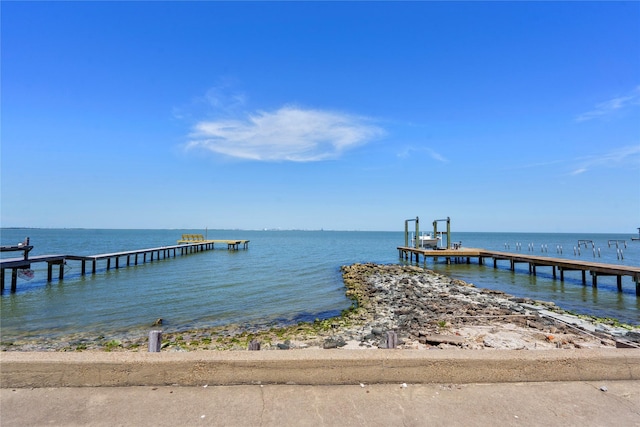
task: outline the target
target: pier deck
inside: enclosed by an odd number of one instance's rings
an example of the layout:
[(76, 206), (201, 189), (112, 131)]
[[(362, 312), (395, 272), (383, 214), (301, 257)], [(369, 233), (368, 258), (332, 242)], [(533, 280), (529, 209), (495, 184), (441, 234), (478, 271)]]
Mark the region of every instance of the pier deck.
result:
[(215, 246), (215, 244), (226, 244), (229, 251), (230, 250), (238, 250), (240, 245), (243, 245), (243, 249), (247, 249), (248, 247), (249, 240), (220, 239), (207, 239), (201, 234), (183, 234), (181, 239), (176, 242), (179, 244), (202, 243), (206, 243)]
[(91, 266), (91, 273), (96, 274), (98, 261), (106, 260), (106, 271), (113, 267), (117, 269), (121, 267), (121, 259), (124, 266), (129, 266), (156, 260), (197, 252), (215, 249), (215, 243), (226, 243), (229, 250), (239, 250), (239, 245), (244, 244), (244, 249), (248, 248), (248, 240), (202, 240), (187, 241), (176, 245), (101, 254), (87, 256), (62, 254), (52, 255), (43, 255), (31, 257), (26, 256), (18, 258), (10, 258), (0, 259), (0, 292), (5, 289), (5, 269), (11, 269), (11, 291), (15, 293), (17, 286), (18, 269), (30, 269), (32, 264), (47, 263), (47, 281), (53, 281), (53, 266), (59, 266), (58, 279), (64, 279), (64, 266), (69, 261), (79, 261), (81, 265), (81, 275), (86, 275), (88, 262)]
[(464, 258), (468, 264), (471, 258), (477, 258), (479, 265), (483, 265), (486, 258), (491, 258), (495, 269), (498, 261), (509, 261), (511, 270), (515, 271), (516, 263), (526, 263), (529, 267), (529, 273), (536, 275), (536, 267), (551, 267), (554, 280), (559, 272), (561, 282), (564, 281), (564, 271), (581, 271), (583, 284), (586, 284), (586, 272), (590, 272), (592, 287), (597, 287), (597, 276), (616, 276), (618, 290), (622, 292), (622, 276), (630, 276), (636, 285), (636, 295), (640, 296), (640, 267), (609, 264), (560, 258), (495, 251), (475, 248), (441, 249), (434, 250), (428, 249), (421, 249), (402, 246), (398, 248), (400, 258), (411, 261), (419, 262), (421, 255), (426, 263), (426, 258), (446, 258), (449, 263), (451, 259), (459, 260)]

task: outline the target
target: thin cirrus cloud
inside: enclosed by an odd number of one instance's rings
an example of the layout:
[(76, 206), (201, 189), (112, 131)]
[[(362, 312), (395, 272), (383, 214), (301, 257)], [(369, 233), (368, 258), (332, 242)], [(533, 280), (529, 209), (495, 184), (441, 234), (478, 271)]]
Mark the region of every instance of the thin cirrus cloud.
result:
[(579, 175), (597, 167), (618, 167), (628, 165), (634, 169), (640, 169), (640, 144), (638, 145), (622, 147), (597, 156), (588, 156), (579, 159), (579, 164), (569, 175)]
[(346, 151), (367, 143), (384, 134), (384, 130), (363, 117), (336, 112), (312, 109), (305, 109), (293, 106), (286, 106), (274, 111), (261, 111), (243, 118), (224, 119), (200, 122), (195, 125), (186, 149), (200, 149), (235, 158), (260, 161), (277, 161), (310, 162), (337, 158)]
[(450, 161), (438, 152), (437, 152), (430, 148), (426, 147), (421, 147), (417, 148), (413, 147), (407, 147), (397, 154), (397, 157), (402, 158), (408, 158), (412, 156), (412, 153), (418, 153), (423, 152), (428, 154), (432, 159), (442, 163), (447, 163)]
[(576, 122), (582, 122), (600, 118), (603, 118), (621, 110), (636, 105), (640, 105), (640, 86), (638, 86), (626, 95), (614, 98), (598, 104), (590, 111), (583, 113), (576, 117)]
[(623, 167), (629, 169), (640, 169), (640, 145), (635, 145), (620, 147), (610, 151), (596, 155), (584, 156), (573, 159), (560, 159), (544, 162), (532, 163), (519, 166), (510, 166), (503, 169), (508, 170), (525, 169), (536, 168), (546, 168), (552, 166), (561, 166), (571, 169), (567, 174), (574, 176), (589, 172), (595, 169), (604, 168)]

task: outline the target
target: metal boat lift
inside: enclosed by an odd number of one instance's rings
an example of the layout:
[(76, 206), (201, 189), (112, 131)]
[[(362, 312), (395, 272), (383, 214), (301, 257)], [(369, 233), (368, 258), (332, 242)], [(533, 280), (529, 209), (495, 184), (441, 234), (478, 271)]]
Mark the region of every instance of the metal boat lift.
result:
[[(415, 221), (415, 241), (413, 245), (417, 250), (420, 244), (419, 233), (419, 216), (414, 219), (409, 219), (405, 220), (405, 247), (409, 247), (409, 222)], [(450, 226), (450, 216), (445, 219), (437, 219), (433, 221), (433, 236), (436, 237), (438, 236), (438, 222), (446, 222), (446, 232), (440, 232), (440, 235), (446, 234), (447, 240), (446, 249), (451, 249)]]

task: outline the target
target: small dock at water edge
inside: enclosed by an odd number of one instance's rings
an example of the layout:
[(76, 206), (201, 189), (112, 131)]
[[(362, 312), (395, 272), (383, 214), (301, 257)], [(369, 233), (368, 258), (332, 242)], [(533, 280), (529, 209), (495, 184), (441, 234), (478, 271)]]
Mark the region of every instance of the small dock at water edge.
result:
[(551, 267), (554, 280), (559, 275), (561, 281), (564, 281), (564, 271), (581, 271), (583, 285), (587, 284), (586, 273), (590, 273), (592, 286), (597, 287), (598, 276), (616, 276), (618, 291), (622, 291), (622, 276), (630, 276), (635, 283), (636, 295), (640, 297), (640, 267), (600, 263), (551, 257), (530, 255), (473, 248), (433, 249), (426, 249), (403, 246), (397, 248), (401, 259), (407, 261), (419, 263), (421, 255), (425, 264), (427, 258), (437, 259), (445, 258), (449, 264), (452, 261), (470, 263), (472, 258), (476, 258), (479, 265), (483, 265), (486, 259), (492, 259), (494, 268), (498, 267), (498, 261), (508, 261), (511, 270), (515, 271), (516, 264), (521, 263), (528, 264), (530, 274), (536, 275), (537, 267)]

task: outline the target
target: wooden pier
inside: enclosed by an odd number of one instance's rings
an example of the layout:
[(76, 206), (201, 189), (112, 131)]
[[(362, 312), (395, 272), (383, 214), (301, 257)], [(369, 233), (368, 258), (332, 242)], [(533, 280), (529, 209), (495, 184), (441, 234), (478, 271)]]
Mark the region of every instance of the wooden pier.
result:
[(419, 263), (421, 255), (425, 263), (427, 258), (445, 258), (449, 264), (452, 259), (456, 262), (462, 262), (470, 263), (471, 258), (476, 258), (479, 265), (483, 265), (486, 258), (491, 258), (496, 269), (498, 261), (509, 261), (511, 270), (515, 272), (515, 265), (519, 263), (526, 263), (529, 267), (529, 273), (535, 275), (538, 267), (551, 267), (553, 278), (556, 279), (559, 273), (560, 280), (564, 282), (564, 271), (581, 271), (583, 285), (586, 285), (586, 272), (590, 272), (592, 287), (597, 287), (597, 276), (616, 276), (618, 291), (622, 291), (622, 276), (630, 276), (636, 285), (636, 295), (640, 297), (640, 267), (608, 264), (559, 258), (521, 254), (473, 248), (444, 249), (432, 250), (402, 246), (398, 248), (400, 258), (412, 262)]
[[(24, 257), (0, 259), (0, 290), (5, 290), (5, 270), (11, 269), (11, 291), (15, 292), (17, 288), (18, 270), (30, 269), (32, 264), (47, 263), (47, 281), (52, 281), (54, 266), (58, 266), (58, 280), (64, 280), (64, 267), (68, 261), (77, 261), (81, 263), (81, 275), (85, 275), (87, 271), (87, 264), (90, 264), (91, 274), (96, 274), (98, 261), (106, 260), (106, 270), (113, 268), (117, 269), (124, 266), (128, 267), (134, 265), (177, 256), (214, 249), (216, 243), (226, 243), (229, 250), (238, 250), (241, 243), (246, 250), (248, 246), (248, 240), (203, 240), (181, 241), (176, 245), (153, 248), (85, 256), (81, 255), (45, 255), (28, 257), (28, 252), (32, 247), (26, 248), (20, 247), (24, 252)], [(2, 251), (8, 251), (7, 247)]]
[(239, 246), (243, 244), (243, 249), (248, 249), (249, 240), (224, 240), (212, 239), (214, 240), (207, 239), (201, 234), (183, 234), (181, 239), (176, 242), (179, 244), (203, 243), (212, 245), (212, 249), (216, 244), (226, 244), (229, 251), (230, 250), (239, 250)]

